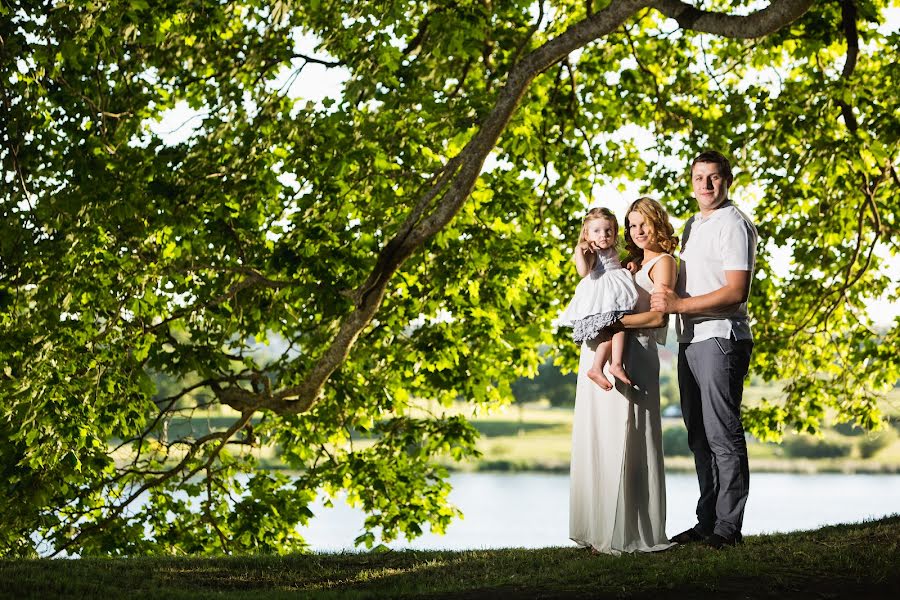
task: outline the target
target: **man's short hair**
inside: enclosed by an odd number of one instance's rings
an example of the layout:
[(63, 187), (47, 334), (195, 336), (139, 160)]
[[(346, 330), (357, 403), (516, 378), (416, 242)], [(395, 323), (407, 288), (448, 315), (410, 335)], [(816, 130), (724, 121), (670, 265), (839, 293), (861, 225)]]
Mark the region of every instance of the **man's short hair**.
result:
[(722, 153), (714, 150), (709, 150), (701, 153), (694, 158), (691, 164), (690, 170), (691, 174), (695, 165), (699, 163), (712, 163), (720, 165), (722, 173), (728, 181), (732, 181), (733, 177), (730, 162)]

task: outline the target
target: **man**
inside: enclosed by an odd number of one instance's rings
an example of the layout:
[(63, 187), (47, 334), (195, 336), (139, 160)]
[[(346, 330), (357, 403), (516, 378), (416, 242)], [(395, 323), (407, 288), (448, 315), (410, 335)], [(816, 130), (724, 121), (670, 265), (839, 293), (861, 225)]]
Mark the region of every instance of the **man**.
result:
[(694, 196), (700, 209), (685, 225), (680, 256), (681, 262), (675, 290), (662, 288), (651, 295), (651, 310), (678, 314), (676, 325), (679, 343), (678, 376), (682, 410), (700, 486), (696, 525), (669, 540), (680, 543), (701, 542), (716, 549), (740, 543), (743, 514), (749, 490), (749, 471), (746, 445), (740, 414), (744, 378), (747, 374), (753, 344), (748, 318), (747, 303), (755, 265), (755, 252), (758, 236), (755, 226), (727, 197), (733, 178), (728, 159), (719, 152), (702, 152), (693, 160), (690, 171)]

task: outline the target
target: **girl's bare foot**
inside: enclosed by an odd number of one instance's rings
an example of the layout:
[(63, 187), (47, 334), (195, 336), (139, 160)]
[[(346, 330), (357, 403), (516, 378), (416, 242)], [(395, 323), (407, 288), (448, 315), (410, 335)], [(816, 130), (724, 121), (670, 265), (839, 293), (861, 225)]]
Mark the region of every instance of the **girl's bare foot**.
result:
[(607, 391), (611, 390), (613, 386), (611, 382), (605, 377), (602, 371), (598, 370), (592, 368), (587, 371), (587, 376), (594, 382), (604, 390)]
[(632, 385), (632, 382), (628, 376), (622, 365), (610, 364), (610, 371), (613, 376), (629, 386)]

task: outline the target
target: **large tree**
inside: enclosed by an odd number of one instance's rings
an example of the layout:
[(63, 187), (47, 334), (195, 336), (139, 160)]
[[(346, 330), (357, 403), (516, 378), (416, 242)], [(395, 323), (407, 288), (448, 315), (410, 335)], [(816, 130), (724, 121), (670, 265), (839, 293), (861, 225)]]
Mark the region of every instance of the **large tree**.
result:
[[(759, 188), (756, 216), (763, 241), (751, 301), (757, 336), (754, 371), (786, 382), (786, 398), (747, 410), (746, 422), (758, 436), (777, 436), (787, 427), (816, 431), (827, 410), (870, 428), (878, 425), (877, 396), (898, 379), (898, 328), (876, 333), (865, 311), (866, 299), (895, 291), (884, 262), (897, 253), (900, 39), (878, 31), (887, 0), (735, 2), (517, 0), (79, 1), (0, 4), (0, 157), (3, 165), (0, 294), (0, 470), (7, 485), (0, 497), (0, 552), (12, 554), (288, 551), (304, 547), (294, 527), (308, 519), (317, 490), (343, 490), (369, 514), (361, 543), (445, 527), (455, 515), (438, 457), (472, 455), (476, 433), (463, 418), (412, 410), (412, 399), (492, 405), (508, 401), (510, 381), (537, 370), (541, 345), (574, 352), (551, 322), (574, 283), (566, 261), (582, 208), (601, 184), (635, 180), (681, 217), (692, 210), (682, 165), (698, 148), (717, 147), (732, 155), (739, 169), (733, 195)], [(348, 73), (339, 101), (314, 104), (297, 97), (312, 63)], [(182, 102), (199, 112), (179, 141), (154, 133), (151, 123)], [(256, 469), (258, 449), (272, 446), (295, 475)], [(791, 256), (790, 274), (777, 273), (769, 263), (775, 252)], [(322, 41), (316, 53), (299, 51), (303, 35)]]

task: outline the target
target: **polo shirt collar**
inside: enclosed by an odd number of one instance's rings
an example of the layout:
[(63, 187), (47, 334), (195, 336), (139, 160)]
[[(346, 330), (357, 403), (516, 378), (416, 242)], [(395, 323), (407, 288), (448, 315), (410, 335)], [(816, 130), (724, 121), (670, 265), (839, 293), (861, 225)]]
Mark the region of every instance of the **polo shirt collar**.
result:
[(710, 222), (719, 217), (724, 213), (722, 209), (733, 206), (733, 202), (728, 198), (725, 202), (718, 207), (707, 217), (703, 217), (702, 213), (697, 212), (696, 217), (696, 222), (701, 223), (706, 223)]

